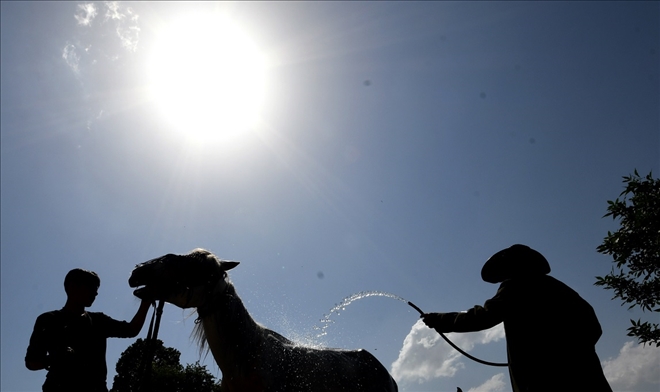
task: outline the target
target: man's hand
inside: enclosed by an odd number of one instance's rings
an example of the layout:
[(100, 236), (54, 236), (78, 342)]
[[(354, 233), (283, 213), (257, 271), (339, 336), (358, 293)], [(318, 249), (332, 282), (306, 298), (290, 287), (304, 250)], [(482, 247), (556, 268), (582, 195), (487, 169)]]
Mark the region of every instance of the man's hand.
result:
[(134, 337), (138, 335), (142, 328), (144, 324), (149, 308), (155, 301), (148, 299), (143, 299), (138, 310), (133, 318), (129, 323), (130, 329), (130, 337)]
[(420, 316), (423, 322), (430, 328), (436, 329), (435, 328), (440, 324), (442, 316), (442, 313), (424, 313), (424, 314)]

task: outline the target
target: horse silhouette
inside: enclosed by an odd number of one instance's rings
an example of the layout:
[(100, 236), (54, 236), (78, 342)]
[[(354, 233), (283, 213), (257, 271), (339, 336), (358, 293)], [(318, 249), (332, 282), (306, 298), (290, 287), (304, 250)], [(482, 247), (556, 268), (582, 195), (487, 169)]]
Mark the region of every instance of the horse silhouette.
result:
[(366, 350), (350, 350), (306, 347), (296, 344), (278, 333), (264, 327), (254, 321), (243, 304), (228, 276), (227, 271), (237, 266), (238, 262), (222, 260), (207, 250), (197, 248), (188, 254), (182, 255), (168, 254), (136, 266), (129, 279), (129, 285), (136, 288), (135, 296), (161, 299), (182, 308), (196, 308), (198, 315), (194, 332), (201, 349), (208, 347), (222, 372), (221, 391), (228, 392), (398, 392), (397, 384), (382, 364)]

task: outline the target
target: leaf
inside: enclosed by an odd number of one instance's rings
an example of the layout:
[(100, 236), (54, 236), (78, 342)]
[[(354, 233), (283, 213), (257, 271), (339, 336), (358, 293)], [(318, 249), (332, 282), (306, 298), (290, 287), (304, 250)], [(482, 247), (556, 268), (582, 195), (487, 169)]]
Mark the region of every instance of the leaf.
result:
[[(615, 201), (607, 200), (607, 211), (603, 218), (610, 216), (619, 222), (620, 228), (614, 232), (609, 231), (601, 244), (595, 249), (602, 254), (610, 255), (616, 267), (607, 276), (596, 276), (594, 284), (614, 292), (614, 298), (622, 301), (621, 305), (628, 304), (630, 308), (638, 307), (644, 311), (660, 312), (660, 179), (654, 179), (651, 172), (642, 179), (635, 168), (634, 174), (623, 176), (624, 189)], [(660, 333), (656, 324), (638, 321), (628, 330), (629, 336), (635, 336), (642, 342), (660, 342)]]

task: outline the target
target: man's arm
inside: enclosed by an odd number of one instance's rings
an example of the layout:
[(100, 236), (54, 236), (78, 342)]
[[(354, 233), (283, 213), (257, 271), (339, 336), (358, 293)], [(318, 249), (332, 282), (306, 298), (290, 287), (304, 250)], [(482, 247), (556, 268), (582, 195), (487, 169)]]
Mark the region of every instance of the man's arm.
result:
[(135, 315), (129, 324), (129, 337), (136, 337), (141, 330), (143, 326), (150, 306), (152, 301), (142, 299), (140, 306)]
[(48, 361), (46, 345), (46, 324), (45, 319), (46, 315), (41, 315), (36, 320), (32, 335), (31, 335), (25, 358), (25, 364), (27, 369), (34, 371), (45, 369), (47, 368), (47, 359)]
[(505, 312), (506, 300), (505, 284), (503, 283), (494, 297), (486, 301), (484, 306), (476, 306), (464, 312), (438, 313), (427, 313), (421, 316), (422, 319), (427, 326), (436, 330), (441, 333), (456, 332), (472, 332), (479, 331), (491, 328), (503, 321)]

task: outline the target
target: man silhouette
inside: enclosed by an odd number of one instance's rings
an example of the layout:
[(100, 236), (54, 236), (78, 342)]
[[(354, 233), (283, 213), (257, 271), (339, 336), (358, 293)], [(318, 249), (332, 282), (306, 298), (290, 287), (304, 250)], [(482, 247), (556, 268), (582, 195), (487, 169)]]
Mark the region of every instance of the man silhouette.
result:
[(509, 370), (512, 387), (515, 392), (573, 391), (612, 392), (605, 378), (594, 346), (603, 332), (592, 307), (573, 290), (563, 283), (548, 275), (550, 267), (544, 256), (527, 246), (516, 244), (497, 253), (487, 260), (481, 271), (482, 280), (491, 283), (501, 283), (497, 293), (482, 306), (475, 306), (466, 312), (456, 313), (428, 313), (421, 316), (426, 325), (442, 333), (453, 332), (468, 332), (484, 330), (503, 322), (506, 336)]
[(70, 391), (75, 392), (107, 392), (106, 340), (109, 337), (131, 338), (137, 336), (143, 326), (151, 301), (143, 299), (136, 314), (130, 322), (116, 320), (100, 312), (86, 312), (85, 308), (90, 307), (96, 298), (100, 284), (100, 279), (96, 273), (80, 269), (73, 269), (65, 277), (64, 286), (67, 297), (66, 303), (62, 309), (44, 313), (37, 317), (25, 359), (26, 367), (31, 370), (48, 370), (42, 389), (46, 392)]

